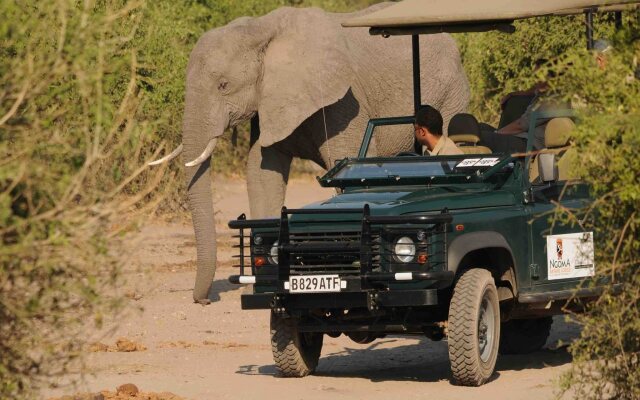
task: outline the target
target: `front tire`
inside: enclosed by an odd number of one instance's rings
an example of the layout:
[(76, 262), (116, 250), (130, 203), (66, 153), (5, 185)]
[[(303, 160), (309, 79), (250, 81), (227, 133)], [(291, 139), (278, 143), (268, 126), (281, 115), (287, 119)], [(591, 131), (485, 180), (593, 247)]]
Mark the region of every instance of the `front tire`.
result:
[(298, 332), (297, 321), (292, 318), (284, 318), (279, 316), (272, 312), (270, 324), (271, 342), (273, 357), (276, 367), (280, 374), (285, 377), (303, 377), (313, 373), (317, 366), (323, 342), (323, 333), (304, 333)]
[(500, 345), (499, 350), (500, 354), (528, 354), (540, 350), (545, 344), (550, 334), (551, 326), (553, 321), (552, 317), (543, 317), (539, 318), (518, 320), (511, 320), (503, 323), (501, 329)]
[(470, 269), (462, 274), (455, 286), (449, 309), (448, 330), (448, 347), (453, 377), (457, 383), (466, 386), (479, 386), (483, 384), (490, 378), (494, 371), (496, 363), (500, 338), (500, 311), (497, 291), (494, 280), (489, 271), (482, 269)]

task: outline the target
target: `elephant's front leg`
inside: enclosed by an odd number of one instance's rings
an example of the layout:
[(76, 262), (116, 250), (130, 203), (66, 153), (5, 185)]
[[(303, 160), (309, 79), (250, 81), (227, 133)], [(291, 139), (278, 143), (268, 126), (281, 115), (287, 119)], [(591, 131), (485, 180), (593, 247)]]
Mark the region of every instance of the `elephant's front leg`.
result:
[(275, 217), (279, 215), (281, 208), (284, 204), (287, 184), (292, 160), (292, 156), (284, 153), (273, 146), (262, 148), (256, 141), (252, 146), (249, 153), (247, 168), (247, 179), (251, 218), (262, 218)]

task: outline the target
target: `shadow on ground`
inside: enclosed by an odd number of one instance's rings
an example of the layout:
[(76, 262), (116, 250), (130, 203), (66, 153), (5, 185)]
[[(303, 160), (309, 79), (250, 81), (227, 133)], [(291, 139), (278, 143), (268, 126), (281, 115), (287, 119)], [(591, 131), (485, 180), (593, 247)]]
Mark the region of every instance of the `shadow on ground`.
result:
[[(340, 351), (329, 353), (323, 353), (316, 371), (315, 376), (365, 378), (373, 382), (396, 381), (436, 382), (451, 379), (447, 345), (446, 341), (434, 342), (426, 338), (419, 338), (419, 342), (406, 345), (400, 345), (404, 339), (400, 337), (387, 337), (364, 347), (345, 347)], [(572, 358), (565, 345), (555, 349), (545, 348), (539, 351), (524, 355), (511, 355), (499, 356), (493, 380), (497, 379), (502, 371), (519, 371), (564, 365), (571, 362)], [(235, 373), (250, 375), (264, 375), (279, 376), (274, 365), (243, 365)], [(561, 338), (564, 343), (575, 338), (575, 333), (566, 334), (566, 329), (558, 327), (565, 336)], [(547, 346), (556, 347), (558, 337), (548, 342)], [(556, 324), (561, 325), (566, 323), (560, 320)]]
[(212, 302), (216, 302), (221, 300), (220, 294), (237, 290), (241, 289), (244, 287), (243, 285), (233, 284), (228, 281), (225, 277), (224, 279), (215, 280), (212, 285), (211, 289), (209, 293), (209, 300)]

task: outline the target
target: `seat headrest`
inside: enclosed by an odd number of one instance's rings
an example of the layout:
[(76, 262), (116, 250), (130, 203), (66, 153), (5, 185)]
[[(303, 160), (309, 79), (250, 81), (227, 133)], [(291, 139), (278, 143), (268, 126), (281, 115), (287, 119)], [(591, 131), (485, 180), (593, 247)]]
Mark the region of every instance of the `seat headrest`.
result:
[(449, 123), (448, 128), (448, 133), (449, 137), (456, 135), (463, 135), (461, 134), (479, 136), (480, 130), (478, 122), (474, 116), (470, 114), (464, 113), (460, 113), (453, 116)]
[(449, 134), (449, 139), (450, 139), (455, 143), (470, 143), (475, 145), (476, 144), (480, 141), (480, 137), (478, 135), (470, 134)]
[(552, 148), (565, 146), (569, 141), (572, 132), (575, 127), (575, 123), (569, 118), (562, 117), (551, 119), (547, 124), (545, 130), (545, 148)]
[(491, 149), (485, 146), (459, 146), (458, 148), (465, 154), (492, 154), (492, 153)]
[(498, 126), (498, 130), (499, 129), (505, 126), (514, 121), (524, 114), (526, 110), (533, 100), (535, 96), (533, 95), (526, 95), (518, 94), (511, 96), (505, 101)]

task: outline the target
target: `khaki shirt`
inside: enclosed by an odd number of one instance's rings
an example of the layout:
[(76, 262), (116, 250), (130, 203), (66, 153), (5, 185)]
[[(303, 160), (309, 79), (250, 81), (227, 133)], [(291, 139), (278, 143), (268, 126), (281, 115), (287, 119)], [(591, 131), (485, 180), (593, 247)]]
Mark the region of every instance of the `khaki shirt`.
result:
[(426, 151), (430, 156), (447, 155), (459, 155), (464, 154), (456, 145), (452, 140), (447, 137), (443, 135), (439, 140), (434, 149), (430, 152), (427, 148)]

